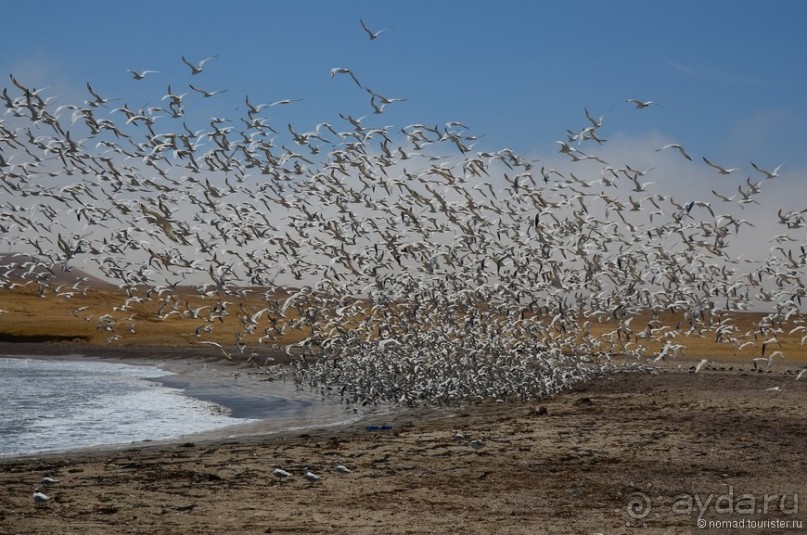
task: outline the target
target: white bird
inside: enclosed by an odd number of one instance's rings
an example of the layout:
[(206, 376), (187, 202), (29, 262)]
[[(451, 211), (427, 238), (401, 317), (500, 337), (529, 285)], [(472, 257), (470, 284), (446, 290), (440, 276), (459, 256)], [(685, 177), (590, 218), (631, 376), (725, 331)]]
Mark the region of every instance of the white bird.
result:
[(151, 70), (136, 71), (131, 69), (127, 71), (132, 74), (133, 79), (138, 80), (142, 80), (149, 74), (155, 73), (159, 73), (159, 71)]
[(217, 57), (216, 55), (203, 59), (195, 65), (187, 60), (184, 56), (181, 57), (182, 61), (191, 69), (191, 74), (196, 75), (200, 74), (205, 63)]
[(668, 144), (661, 147), (655, 150), (655, 152), (659, 152), (665, 149), (672, 148), (677, 149), (687, 160), (692, 161), (692, 157), (686, 152), (685, 148), (681, 145), (676, 143), (671, 143), (673, 144)]
[(347, 474), (352, 473), (353, 471), (342, 464), (337, 464), (334, 469), (335, 471), (340, 473)]
[(42, 478), (41, 483), (42, 484), (46, 486), (49, 486), (57, 484), (61, 482), (60, 480), (47, 476), (46, 476)]
[(774, 387), (773, 387), (765, 389), (766, 392), (775, 392), (777, 393), (782, 391), (782, 387), (780, 386), (776, 386)]
[(330, 70), (330, 78), (333, 79), (336, 74), (348, 74), (361, 89), (363, 87), (354, 74), (349, 68), (335, 67)]
[(290, 473), (280, 468), (276, 467), (274, 467), (272, 472), (274, 476), (278, 478), (278, 480), (282, 483), (283, 480), (288, 478), (292, 476), (291, 475)]
[(728, 175), (735, 171), (742, 170), (742, 168), (725, 168), (712, 162), (705, 157), (703, 157), (703, 160), (706, 164), (715, 169), (721, 174)]
[(805, 367), (801, 369), (796, 377), (796, 380), (799, 380), (806, 375), (807, 375), (807, 367)]
[(191, 84), (189, 84), (189, 87), (193, 90), (201, 94), (206, 98), (208, 98), (214, 96), (214, 95), (224, 93), (228, 91), (228, 89), (221, 90), (217, 91), (208, 91), (198, 88)]
[(38, 488), (34, 490), (32, 497), (36, 505), (40, 505), (45, 504), (51, 500), (51, 498), (43, 493), (42, 493)]
[(360, 19), (360, 23), (363, 29), (368, 35), (371, 41), (377, 39), (380, 34), (390, 28), (384, 28), (375, 32), (369, 29), (363, 21), (364, 20)]
[(273, 107), (273, 106), (290, 104), (296, 102), (303, 100), (304, 99), (299, 98), (297, 99), (283, 99), (272, 102), (268, 104), (269, 107)]
[(781, 164), (774, 169), (773, 171), (769, 171), (762, 168), (753, 162), (751, 162), (752, 167), (759, 172), (765, 175), (766, 179), (771, 179), (779, 176), (778, 173), (783, 164)]
[(211, 345), (217, 347), (218, 347), (222, 354), (224, 356), (228, 359), (232, 360), (232, 357), (225, 349), (222, 345), (214, 341), (204, 340), (203, 340), (198, 343), (203, 344)]
[(304, 478), (312, 484), (318, 482), (322, 480), (322, 478), (311, 471), (307, 469), (306, 469), (304, 474)]
[(638, 99), (627, 99), (626, 102), (634, 104), (636, 109), (642, 109), (648, 107), (655, 103), (652, 101), (642, 101)]
[(696, 373), (700, 372), (709, 362), (708, 359), (703, 359), (696, 365), (695, 372)]

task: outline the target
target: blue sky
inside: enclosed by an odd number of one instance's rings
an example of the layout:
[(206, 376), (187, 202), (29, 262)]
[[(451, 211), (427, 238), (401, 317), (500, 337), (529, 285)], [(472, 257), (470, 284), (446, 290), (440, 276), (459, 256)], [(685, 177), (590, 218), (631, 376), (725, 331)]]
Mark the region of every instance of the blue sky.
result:
[[(297, 97), (303, 101), (272, 109), (272, 121), (307, 129), (322, 121), (338, 122), (338, 111), (356, 117), (372, 112), (365, 94), (346, 77), (328, 78), (331, 67), (350, 67), (363, 84), (386, 96), (409, 99), (387, 107), (378, 124), (440, 123), (460, 120), (481, 137), (475, 148), (488, 151), (506, 147), (540, 157), (553, 153), (565, 130), (586, 127), (585, 106), (596, 116), (605, 115), (603, 132), (617, 137), (656, 134), (729, 167), (748, 166), (751, 159), (770, 169), (785, 161), (785, 171), (804, 167), (807, 78), (804, 57), (807, 47), (807, 3), (797, 1), (557, 2), (231, 2), (225, 6), (220, 2), (43, 2), (3, 2), (7, 17), (0, 37), (0, 73), (14, 73), (21, 81), (37, 87), (53, 85), (47, 92), (66, 104), (88, 98), (83, 85), (89, 81), (98, 92), (134, 106), (156, 105), (168, 86), (184, 92), (189, 81), (206, 90), (229, 90), (208, 100), (197, 94), (192, 106), (202, 114), (235, 117), (242, 113), (244, 94), (257, 103)], [(192, 77), (179, 56), (195, 61), (216, 54), (199, 76)], [(359, 25), (360, 17), (373, 29), (389, 28), (372, 42)], [(161, 71), (141, 81), (133, 81), (126, 69)], [(627, 98), (651, 100), (661, 105), (635, 111)]]

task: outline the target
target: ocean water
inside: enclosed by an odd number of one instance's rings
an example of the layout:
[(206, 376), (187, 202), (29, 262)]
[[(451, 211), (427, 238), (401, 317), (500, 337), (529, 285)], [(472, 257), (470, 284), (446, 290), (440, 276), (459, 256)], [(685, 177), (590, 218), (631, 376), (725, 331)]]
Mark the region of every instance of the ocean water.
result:
[(93, 446), (167, 439), (275, 417), (289, 424), (299, 424), (315, 416), (329, 415), (314, 401), (281, 393), (267, 394), (256, 381), (238, 375), (212, 374), (201, 368), (194, 372), (178, 374), (153, 366), (86, 360), (51, 360), (35, 358), (0, 358), (0, 456), (6, 456), (65, 450)]

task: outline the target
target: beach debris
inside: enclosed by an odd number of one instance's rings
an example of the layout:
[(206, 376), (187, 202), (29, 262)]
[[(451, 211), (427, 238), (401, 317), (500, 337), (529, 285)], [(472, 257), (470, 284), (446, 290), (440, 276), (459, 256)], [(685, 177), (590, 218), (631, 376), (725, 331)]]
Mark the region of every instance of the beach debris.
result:
[(366, 430), (371, 432), (378, 431), (388, 431), (393, 429), (393, 426), (385, 424), (383, 425), (370, 425), (366, 427)]

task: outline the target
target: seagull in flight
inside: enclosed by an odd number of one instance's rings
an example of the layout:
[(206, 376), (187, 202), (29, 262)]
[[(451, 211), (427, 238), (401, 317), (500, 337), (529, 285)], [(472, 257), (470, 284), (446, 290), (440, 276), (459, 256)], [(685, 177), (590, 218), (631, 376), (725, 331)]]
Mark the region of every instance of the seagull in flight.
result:
[(132, 74), (133, 79), (138, 80), (143, 80), (148, 74), (159, 73), (159, 71), (153, 70), (147, 70), (139, 71), (131, 70), (131, 69), (127, 71)]
[(184, 56), (181, 57), (182, 61), (191, 69), (191, 75), (197, 75), (201, 73), (205, 63), (217, 57), (216, 55), (210, 57), (203, 59), (195, 65), (187, 60)]
[(673, 144), (668, 144), (661, 147), (655, 150), (655, 152), (659, 152), (663, 150), (671, 148), (676, 149), (684, 156), (687, 160), (692, 161), (692, 157), (686, 152), (685, 148), (681, 145), (676, 143), (671, 143)]
[(706, 164), (715, 169), (721, 174), (728, 175), (735, 171), (742, 170), (742, 168), (725, 168), (712, 162), (705, 157), (703, 157), (703, 160)]
[(228, 89), (221, 90), (217, 91), (207, 91), (196, 87), (192, 84), (189, 84), (189, 87), (193, 90), (201, 94), (206, 98), (208, 98), (214, 96), (214, 95), (224, 93), (228, 91)]
[(363, 87), (354, 74), (349, 68), (335, 67), (330, 70), (330, 78), (333, 79), (336, 74), (348, 74), (361, 89)]
[(652, 101), (642, 101), (638, 99), (627, 99), (626, 102), (634, 104), (636, 109), (641, 109), (646, 108), (654, 104), (654, 102)]
[(783, 164), (781, 164), (774, 169), (773, 171), (769, 171), (762, 168), (753, 162), (751, 162), (752, 167), (759, 172), (765, 175), (766, 179), (771, 179), (779, 176), (778, 173)]
[(375, 32), (369, 29), (363, 21), (364, 20), (360, 19), (360, 23), (363, 29), (368, 35), (371, 41), (377, 39), (380, 34), (390, 28), (384, 28)]

